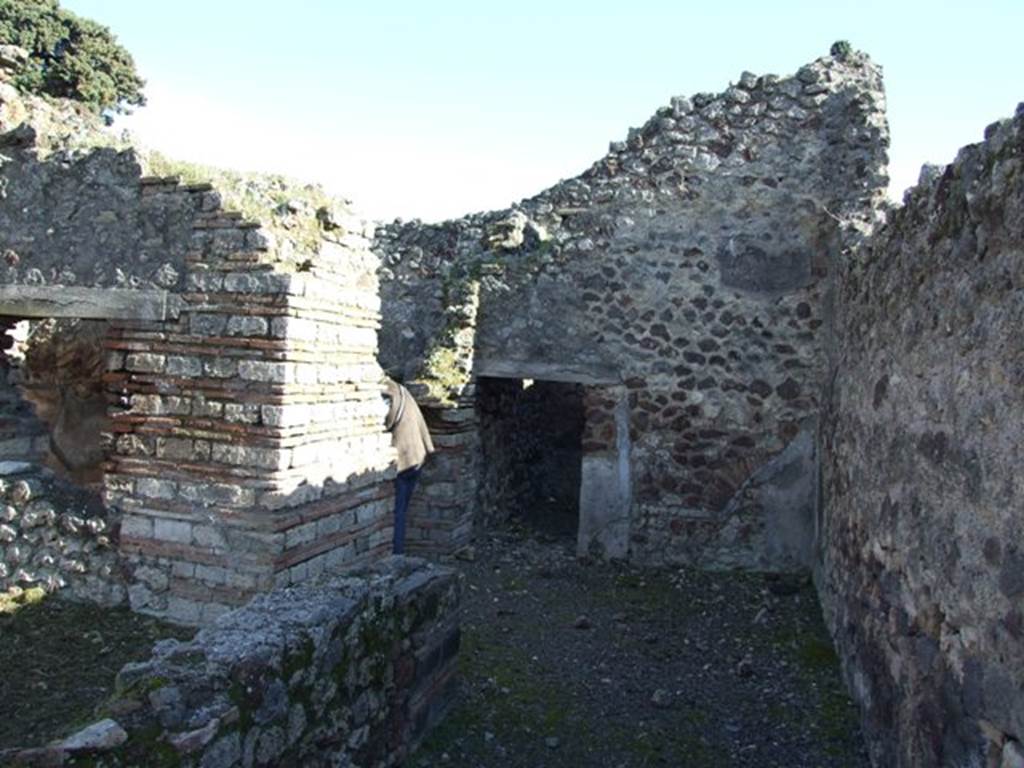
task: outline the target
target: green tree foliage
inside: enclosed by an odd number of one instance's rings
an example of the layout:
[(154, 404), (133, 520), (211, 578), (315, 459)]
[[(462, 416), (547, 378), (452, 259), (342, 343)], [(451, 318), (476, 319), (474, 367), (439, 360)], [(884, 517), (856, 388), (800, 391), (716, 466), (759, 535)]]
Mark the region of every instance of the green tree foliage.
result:
[(138, 76), (132, 56), (119, 44), (108, 28), (90, 20), (79, 17), (61, 8), (57, 0), (0, 0), (0, 43), (18, 45), (30, 53), (29, 65), (16, 79), (18, 86), (30, 92), (82, 101), (96, 111), (111, 110), (121, 113), (131, 106), (142, 106), (146, 102), (141, 90), (145, 82)]

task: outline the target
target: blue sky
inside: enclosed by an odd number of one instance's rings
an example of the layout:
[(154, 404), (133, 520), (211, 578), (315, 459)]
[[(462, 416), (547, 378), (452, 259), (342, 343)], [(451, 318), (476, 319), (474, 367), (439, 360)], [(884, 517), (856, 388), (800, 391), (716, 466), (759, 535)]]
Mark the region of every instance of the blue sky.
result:
[(892, 137), (890, 160), (894, 196), (915, 181), (922, 162), (948, 163), (961, 145), (980, 140), (986, 124), (1011, 114), (1024, 95), (1019, 36), (1024, 26), (1024, 0), (978, 0), (974, 2), (744, 2), (563, 2), (532, 0), (495, 4), (465, 1), (352, 3), (341, 0), (63, 0), (64, 7), (108, 25), (134, 56), (147, 85), (148, 107), (120, 122), (152, 146), (179, 158), (242, 169), (274, 171), (321, 183), (371, 216), (436, 219), (503, 206), (580, 172), (674, 95), (722, 90), (745, 70), (786, 75), (825, 53), (836, 39), (846, 39), (884, 66)]

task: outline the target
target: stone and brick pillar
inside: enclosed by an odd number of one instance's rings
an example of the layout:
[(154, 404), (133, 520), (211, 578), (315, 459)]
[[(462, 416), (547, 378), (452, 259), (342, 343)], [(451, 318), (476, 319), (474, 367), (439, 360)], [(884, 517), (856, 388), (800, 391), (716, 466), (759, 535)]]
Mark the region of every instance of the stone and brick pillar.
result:
[[(383, 556), (390, 546), (393, 451), (382, 425), (384, 411), (375, 348), (380, 304), (376, 293), (375, 261), (356, 232), (325, 243), (314, 267), (289, 273), (265, 263), (266, 237), (257, 227), (213, 207), (196, 219), (186, 281), (175, 320), (115, 326), (109, 338), (108, 388), (116, 409), (113, 416), (114, 448), (106, 476), (106, 502), (123, 510), (119, 545), (131, 573), (130, 599), (134, 608), (191, 623), (203, 623), (261, 590), (302, 580), (331, 567)], [(151, 184), (147, 194), (175, 194), (174, 184)]]
[(409, 554), (425, 556), (449, 555), (468, 545), (472, 537), (474, 512), (477, 500), (480, 439), (475, 403), (475, 384), (468, 384), (453, 405), (435, 405), (425, 398), (420, 402), (436, 451), (429, 459), (410, 504), (406, 543)]

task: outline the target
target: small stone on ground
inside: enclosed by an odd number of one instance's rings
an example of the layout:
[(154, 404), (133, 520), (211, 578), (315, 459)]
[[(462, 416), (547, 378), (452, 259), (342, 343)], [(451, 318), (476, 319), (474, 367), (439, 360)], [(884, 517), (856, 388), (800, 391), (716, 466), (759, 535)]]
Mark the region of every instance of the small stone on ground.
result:
[(663, 766), (703, 768), (868, 768), (856, 711), (840, 679), (838, 662), (824, 627), (813, 588), (806, 580), (684, 570), (648, 571), (576, 559), (572, 540), (540, 536), (517, 525), (478, 540), (475, 561), (460, 564), (466, 575), (460, 698), (446, 720), (429, 736), (413, 760), (422, 768), (451, 764), (476, 768), (641, 768)]

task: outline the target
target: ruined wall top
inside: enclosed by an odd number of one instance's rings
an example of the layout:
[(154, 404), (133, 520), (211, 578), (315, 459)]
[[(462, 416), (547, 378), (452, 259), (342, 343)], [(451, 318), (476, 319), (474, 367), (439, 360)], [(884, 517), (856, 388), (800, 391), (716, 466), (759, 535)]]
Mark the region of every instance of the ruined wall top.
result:
[[(21, 93), (4, 77), (6, 70), (0, 65), (0, 182), (4, 194), (0, 217), (0, 284), (42, 288), (49, 286), (158, 290), (179, 292), (188, 288), (183, 281), (186, 260), (204, 249), (204, 240), (220, 237), (219, 252), (246, 251), (250, 257), (239, 268), (311, 273), (337, 280), (356, 279), (375, 268), (373, 264), (352, 265), (352, 254), (372, 231), (347, 201), (330, 197), (321, 188), (276, 176), (239, 173), (174, 161), (137, 144), (130, 135), (107, 128), (102, 119), (74, 102)], [(230, 237), (216, 230), (232, 230)]]
[[(785, 78), (746, 72), (723, 93), (674, 98), (639, 128), (631, 128), (625, 140), (612, 142), (608, 153), (578, 177), (566, 180), (507, 210), (474, 214), (440, 224), (398, 221), (377, 230), (378, 249), (386, 263), (382, 272), (387, 310), (381, 337), (383, 363), (409, 377), (446, 378), (432, 359), (438, 348), (451, 349), (459, 329), (476, 322), (476, 305), (509, 293), (510, 286), (558, 279), (573, 264), (602, 258), (612, 242), (647, 237), (646, 226), (653, 224), (664, 231), (664, 214), (677, 217), (670, 228), (691, 233), (691, 240), (709, 256), (721, 255), (724, 284), (743, 292), (775, 296), (808, 279), (809, 259), (786, 245), (784, 235), (770, 245), (765, 219), (779, 232), (802, 240), (858, 237), (878, 223), (885, 199), (888, 134), (881, 71), (866, 55), (837, 42), (830, 53)], [(563, 336), (562, 342), (550, 338), (548, 358), (569, 360), (591, 347), (580, 336)], [(579, 291), (558, 288), (561, 314), (576, 314)], [(508, 331), (519, 336), (543, 333), (544, 322)], [(476, 335), (475, 344), (486, 348), (495, 338), (485, 331)], [(501, 312), (501, 322), (521, 319), (521, 312)], [(644, 242), (636, 242), (632, 252), (643, 250)], [(476, 294), (466, 284), (479, 282)], [(510, 354), (534, 354), (520, 349)]]
[(745, 73), (722, 93), (672, 99), (586, 171), (508, 209), (432, 225), (400, 222), (378, 229), (376, 246), (383, 259), (381, 365), (419, 384), (425, 402), (448, 406), (464, 397), (474, 377), (568, 381), (623, 390), (621, 412), (587, 415), (590, 422), (604, 421), (590, 452), (629, 453), (628, 512), (630, 530), (608, 545), (638, 561), (785, 569), (808, 565), (814, 501), (813, 437), (823, 379), (830, 275), (847, 250), (877, 224), (886, 191), (887, 128), (880, 70), (866, 56), (838, 43), (829, 54), (786, 77)]

